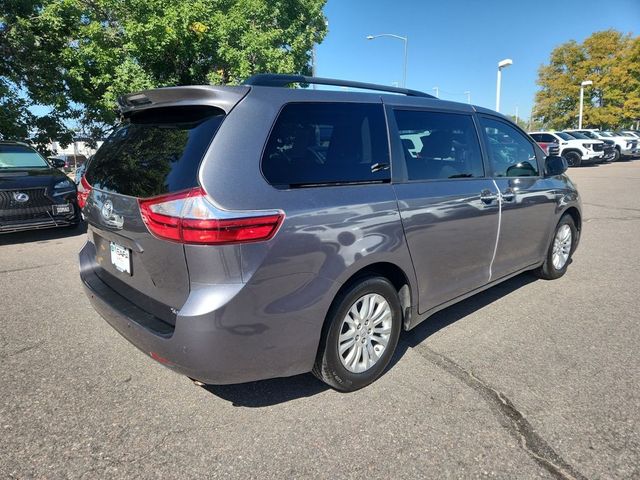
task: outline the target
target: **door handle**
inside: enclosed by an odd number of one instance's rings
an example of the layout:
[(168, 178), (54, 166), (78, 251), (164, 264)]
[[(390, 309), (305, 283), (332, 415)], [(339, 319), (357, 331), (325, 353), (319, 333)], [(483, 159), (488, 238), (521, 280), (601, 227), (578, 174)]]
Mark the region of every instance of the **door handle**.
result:
[(480, 193), (480, 199), (483, 203), (488, 204), (490, 204), (498, 198), (498, 195), (487, 189), (486, 189), (481, 192)]
[(515, 200), (516, 193), (513, 189), (509, 187), (502, 194), (502, 199), (507, 202), (511, 202)]

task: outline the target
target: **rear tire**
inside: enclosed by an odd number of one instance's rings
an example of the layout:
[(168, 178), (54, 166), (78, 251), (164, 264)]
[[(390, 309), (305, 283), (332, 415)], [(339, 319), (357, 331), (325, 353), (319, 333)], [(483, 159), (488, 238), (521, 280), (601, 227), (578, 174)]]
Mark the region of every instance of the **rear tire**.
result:
[(578, 239), (578, 232), (573, 219), (570, 215), (565, 214), (560, 220), (556, 228), (551, 242), (548, 248), (544, 263), (540, 267), (533, 271), (536, 276), (542, 279), (549, 280), (560, 278), (565, 274), (568, 267)]
[(582, 162), (582, 158), (580, 154), (576, 152), (570, 151), (572, 152), (568, 152), (563, 155), (569, 167), (578, 167), (580, 166)]
[(329, 310), (321, 338), (315, 365), (312, 371), (315, 376), (335, 389), (344, 392), (351, 392), (367, 386), (378, 378), (384, 371), (392, 357), (398, 341), (402, 324), (402, 308), (395, 288), (385, 277), (366, 277), (353, 284), (337, 297)]

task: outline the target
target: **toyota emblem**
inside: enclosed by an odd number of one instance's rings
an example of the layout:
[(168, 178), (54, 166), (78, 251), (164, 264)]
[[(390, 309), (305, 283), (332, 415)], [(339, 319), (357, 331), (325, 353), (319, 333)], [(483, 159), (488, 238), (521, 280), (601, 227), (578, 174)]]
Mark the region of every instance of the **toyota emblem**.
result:
[(15, 201), (21, 203), (25, 203), (29, 200), (29, 196), (27, 193), (21, 192), (13, 192), (13, 197)]
[(102, 217), (106, 220), (110, 220), (112, 216), (113, 212), (113, 205), (111, 201), (112, 200), (106, 200), (103, 205), (101, 211)]

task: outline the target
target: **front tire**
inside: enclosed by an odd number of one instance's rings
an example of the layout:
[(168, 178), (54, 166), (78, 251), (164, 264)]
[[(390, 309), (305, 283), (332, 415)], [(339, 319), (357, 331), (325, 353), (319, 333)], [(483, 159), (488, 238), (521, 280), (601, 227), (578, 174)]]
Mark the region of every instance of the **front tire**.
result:
[(570, 215), (565, 214), (561, 219), (556, 228), (544, 262), (538, 269), (534, 270), (534, 274), (540, 278), (548, 280), (556, 279), (561, 277), (565, 274), (568, 267), (578, 239), (578, 232), (573, 219)]
[(570, 152), (565, 153), (564, 157), (569, 167), (578, 167), (580, 166), (582, 162), (582, 158), (580, 154), (572, 151)]
[(618, 147), (616, 147), (615, 150), (614, 155), (614, 159), (613, 157), (612, 162), (616, 162), (620, 160), (621, 156), (621, 153)]
[(396, 289), (385, 277), (367, 277), (350, 286), (336, 298), (329, 311), (321, 339), (318, 353), (313, 370), (315, 376), (335, 389), (344, 392), (351, 392), (367, 386), (378, 378), (384, 371), (392, 357), (398, 341), (402, 324), (402, 310)]

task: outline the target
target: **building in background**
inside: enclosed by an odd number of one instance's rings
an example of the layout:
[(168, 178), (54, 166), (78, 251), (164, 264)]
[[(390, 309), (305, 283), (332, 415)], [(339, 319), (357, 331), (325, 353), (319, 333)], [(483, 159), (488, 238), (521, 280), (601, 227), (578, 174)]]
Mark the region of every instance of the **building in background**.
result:
[(64, 148), (56, 141), (50, 143), (49, 146), (50, 151), (52, 151), (54, 156), (62, 155), (69, 156), (82, 155), (88, 158), (95, 153), (97, 149), (103, 143), (102, 139), (98, 141), (95, 148), (90, 146), (89, 138), (77, 137), (74, 141)]

